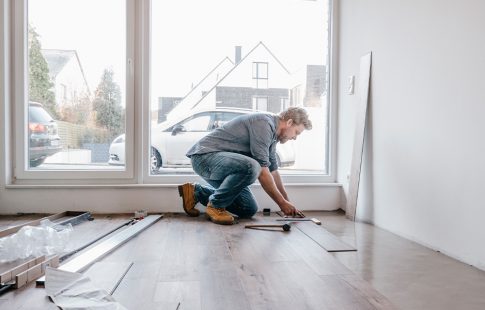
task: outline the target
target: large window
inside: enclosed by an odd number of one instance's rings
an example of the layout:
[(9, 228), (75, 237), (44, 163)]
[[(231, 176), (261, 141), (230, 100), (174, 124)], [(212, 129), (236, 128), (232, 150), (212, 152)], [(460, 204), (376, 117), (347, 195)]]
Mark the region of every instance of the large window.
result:
[(313, 175), (324, 176), (329, 174), (330, 117), (329, 82), (329, 50), (330, 0), (242, 0), (238, 3), (225, 0), (189, 0), (183, 1), (149, 0), (13, 0), (13, 52), (15, 131), (15, 179), (91, 179), (109, 179), (126, 183), (163, 182), (173, 176), (188, 178), (194, 175), (185, 153), (196, 141), (237, 116), (262, 110), (276, 114), (291, 106), (306, 107), (313, 122), (313, 129), (305, 132), (295, 141), (276, 147), (282, 175)]
[[(215, 0), (160, 1), (151, 0), (151, 89), (150, 93), (152, 132), (151, 146), (161, 165), (153, 169), (151, 174), (164, 175), (185, 172), (191, 173), (190, 163), (178, 146), (183, 143), (187, 149), (200, 137), (184, 131), (160, 140), (157, 130), (162, 127), (167, 128), (201, 111), (235, 110), (239, 113), (250, 113), (256, 109), (276, 113), (291, 106), (305, 107), (309, 112), (314, 125), (312, 131), (305, 132), (295, 141), (290, 141), (291, 147), (285, 153), (285, 163), (280, 171), (286, 174), (328, 174), (329, 116), (328, 80), (329, 64), (329, 0), (304, 1), (300, 0), (244, 0), (239, 1)], [(176, 159), (172, 153), (176, 150), (181, 158)], [(172, 144), (166, 144), (169, 137)]]
[[(23, 30), (24, 41), (20, 36), (16, 38), (25, 52), (24, 69), (15, 72), (27, 72), (24, 76), (16, 76), (19, 83), (18, 95), (16, 99), (20, 104), (18, 119), (19, 136), (18, 159), (19, 173), (28, 176), (56, 174), (63, 171), (75, 171), (79, 172), (100, 171), (123, 172), (117, 177), (127, 176), (125, 167), (126, 149), (117, 149), (113, 142), (125, 135), (127, 126), (127, 105), (129, 93), (127, 89), (127, 42), (127, 0), (25, 0), (16, 2), (16, 11), (19, 17), (22, 11), (26, 13), (27, 20), (16, 20), (16, 25)], [(110, 145), (117, 150), (120, 154), (110, 154)]]

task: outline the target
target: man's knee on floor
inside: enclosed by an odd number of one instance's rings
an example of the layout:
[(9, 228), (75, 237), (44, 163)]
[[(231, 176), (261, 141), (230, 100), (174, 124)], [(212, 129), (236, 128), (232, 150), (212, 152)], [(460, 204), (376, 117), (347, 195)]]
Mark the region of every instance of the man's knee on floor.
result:
[(238, 216), (241, 218), (248, 219), (253, 217), (256, 213), (258, 209), (257, 206), (247, 206), (239, 212)]

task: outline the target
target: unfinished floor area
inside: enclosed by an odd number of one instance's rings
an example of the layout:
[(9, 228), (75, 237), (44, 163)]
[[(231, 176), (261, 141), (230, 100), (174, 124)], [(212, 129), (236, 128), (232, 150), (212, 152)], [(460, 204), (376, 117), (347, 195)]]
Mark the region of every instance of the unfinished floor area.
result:
[[(307, 212), (306, 216), (319, 218), (322, 222), (321, 227), (349, 245), (356, 247), (357, 251), (329, 253), (311, 238), (295, 226), (289, 232), (264, 230), (245, 229), (246, 220), (232, 226), (219, 226), (206, 221), (204, 217), (190, 218), (182, 214), (165, 214), (163, 218), (98, 262), (85, 272), (100, 287), (112, 288), (115, 282), (114, 298), (128, 309), (188, 309), (192, 310), (243, 309), (429, 309), (485, 309), (485, 272), (464, 264), (368, 224), (349, 222), (341, 212)], [(11, 290), (0, 296), (0, 309), (58, 309), (48, 299), (43, 288), (38, 288), (32, 283), (22, 288)], [(95, 215), (95, 220), (76, 225), (69, 246), (73, 248), (109, 231), (130, 218), (126, 215)], [(0, 217), (0, 230), (32, 219), (30, 217)], [(274, 222), (278, 215), (266, 216), (259, 215), (250, 222), (262, 223)], [(125, 270), (127, 274), (118, 282)]]

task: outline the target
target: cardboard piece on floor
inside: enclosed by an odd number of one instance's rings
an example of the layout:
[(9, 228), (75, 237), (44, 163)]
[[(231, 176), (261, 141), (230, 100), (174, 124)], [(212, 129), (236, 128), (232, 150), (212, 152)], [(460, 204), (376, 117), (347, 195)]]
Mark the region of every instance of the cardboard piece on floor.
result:
[(46, 278), (45, 285), (46, 293), (57, 306), (63, 309), (79, 309), (122, 310), (126, 310), (126, 308), (120, 304), (107, 292), (105, 290), (96, 288), (92, 283), (89, 278), (79, 273), (70, 272), (47, 267), (46, 272)]
[(347, 199), (346, 212), (346, 217), (351, 220), (355, 221), (358, 194), (363, 150), (365, 133), (367, 109), (368, 104), (370, 80), (371, 68), (371, 59), (372, 55), (371, 52), (361, 57), (360, 65), (359, 88), (360, 97), (357, 115), (354, 139), (354, 145), (351, 164), (350, 177)]

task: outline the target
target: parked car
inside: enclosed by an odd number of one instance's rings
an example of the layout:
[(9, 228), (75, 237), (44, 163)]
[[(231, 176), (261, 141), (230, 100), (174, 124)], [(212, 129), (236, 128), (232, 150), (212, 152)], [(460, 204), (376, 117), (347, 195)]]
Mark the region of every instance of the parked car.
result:
[(110, 143), (109, 154), (109, 159), (108, 163), (111, 165), (125, 165), (125, 134), (122, 134), (115, 138), (111, 144)]
[[(156, 172), (162, 167), (191, 167), (190, 159), (185, 156), (190, 147), (212, 130), (220, 126), (238, 116), (252, 112), (251, 110), (241, 109), (217, 108), (219, 109), (200, 111), (193, 114), (180, 120), (163, 122), (153, 127), (151, 133), (151, 168), (152, 172)], [(293, 141), (289, 141), (284, 144), (277, 143), (276, 154), (279, 167), (284, 167), (293, 165), (295, 161), (295, 153)], [(109, 164), (114, 165), (125, 165), (125, 135), (123, 134), (114, 139), (110, 147), (110, 157)]]
[(29, 142), (29, 155), (30, 167), (36, 167), (42, 164), (47, 157), (61, 151), (62, 147), (60, 143), (60, 138), (58, 134), (58, 126), (56, 122), (48, 112), (43, 108), (42, 104), (34, 102), (29, 102), (29, 122), (28, 126)]

